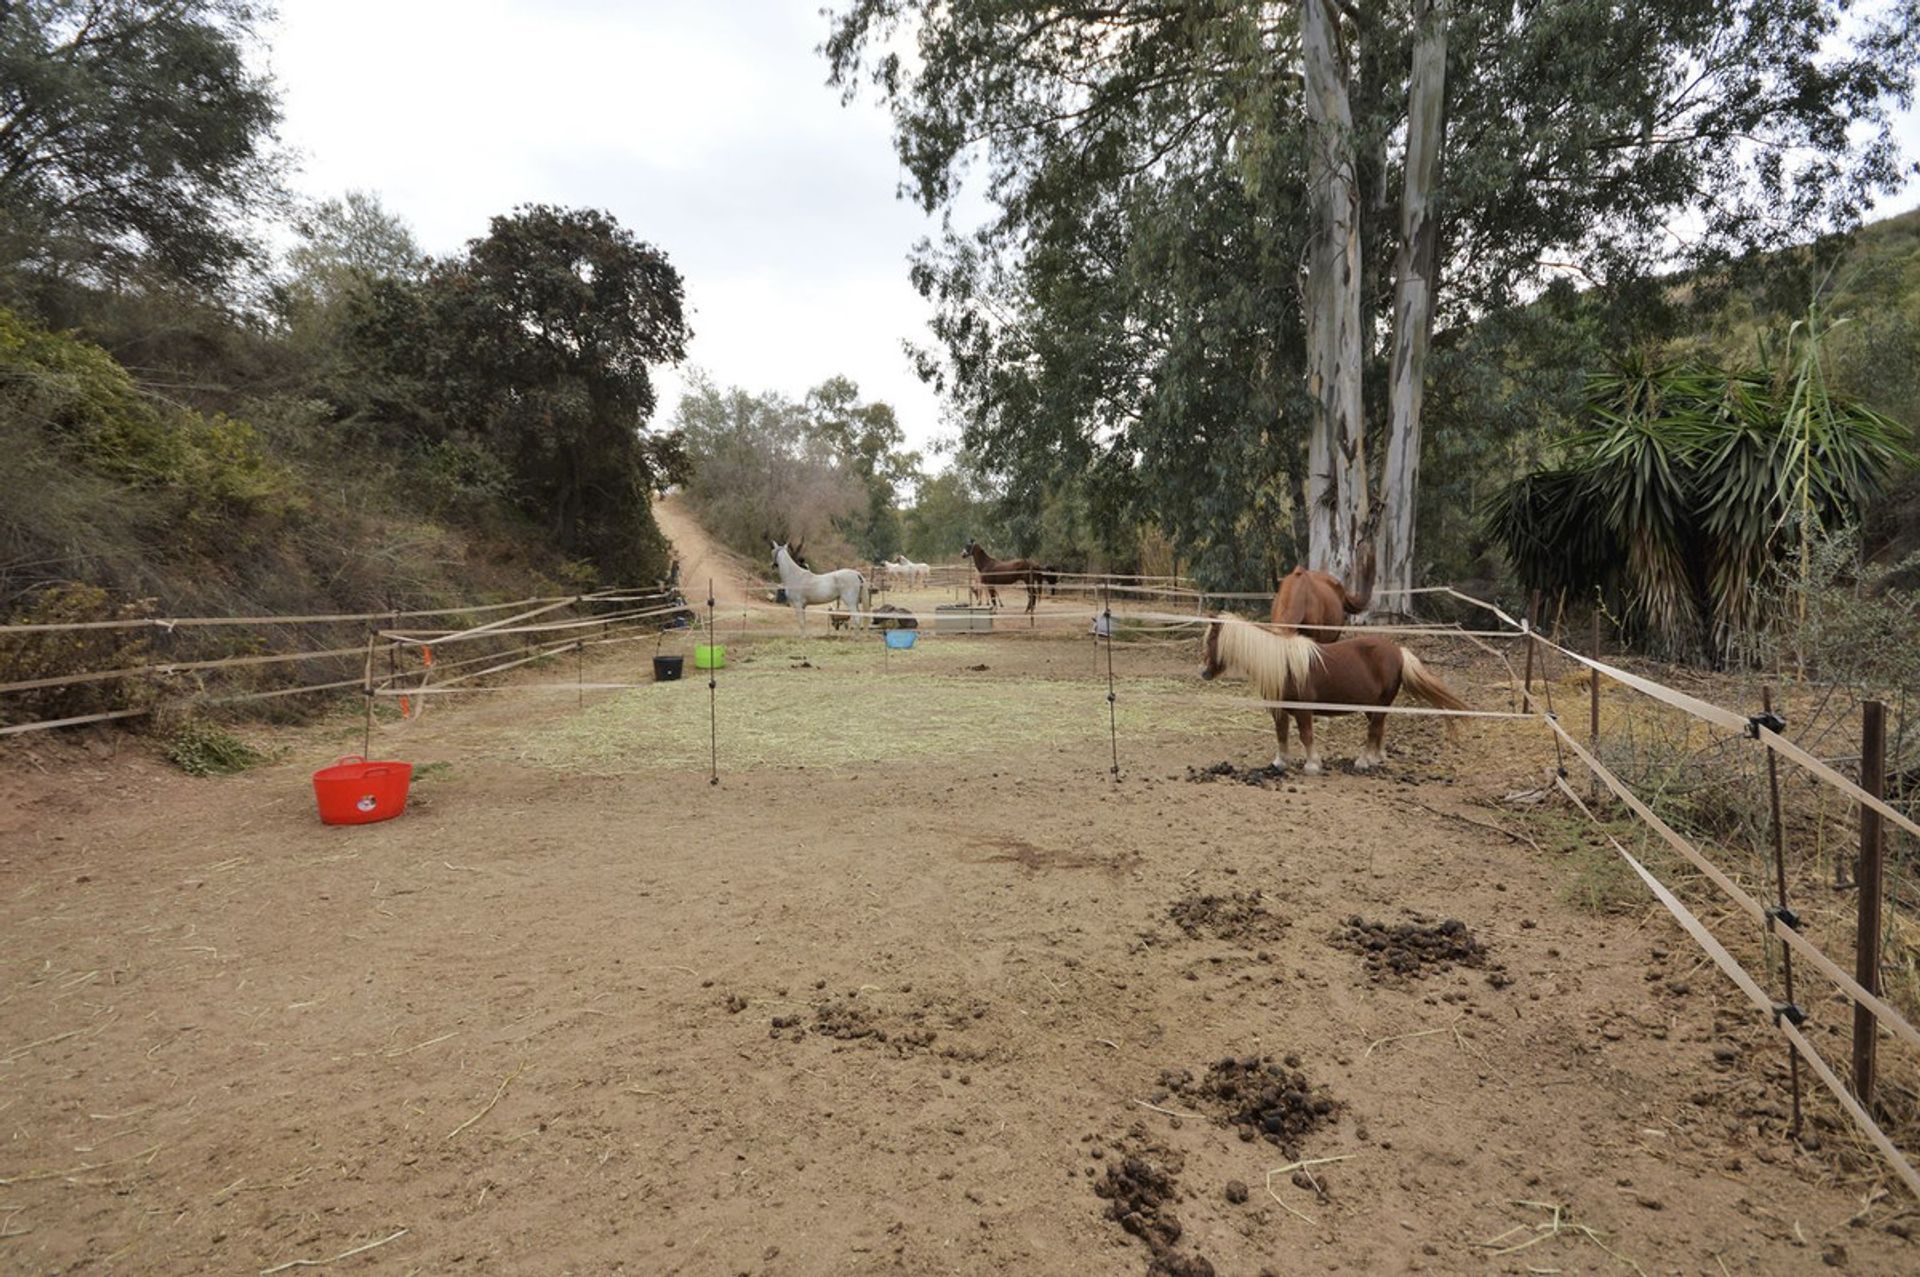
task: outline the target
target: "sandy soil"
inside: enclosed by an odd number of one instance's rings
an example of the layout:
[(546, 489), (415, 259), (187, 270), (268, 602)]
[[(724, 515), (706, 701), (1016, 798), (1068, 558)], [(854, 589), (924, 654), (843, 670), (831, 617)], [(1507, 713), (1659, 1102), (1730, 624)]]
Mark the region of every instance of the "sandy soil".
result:
[[(196, 782), (129, 747), (67, 741), (9, 753), (0, 806), (0, 1267), (19, 1272), (233, 1273), (343, 1255), (331, 1273), (1146, 1273), (1152, 1251), (1110, 1213), (1116, 1190), (1142, 1230), (1223, 1274), (1433, 1272), (1743, 1273), (1916, 1271), (1897, 1201), (1862, 1211), (1869, 1180), (1836, 1186), (1827, 1155), (1792, 1151), (1780, 1137), (1782, 1062), (1663, 915), (1599, 916), (1570, 904), (1564, 857), (1498, 834), (1482, 800), (1537, 781), (1543, 753), (1512, 749), (1505, 724), (1472, 725), (1450, 750), (1430, 721), (1394, 725), (1385, 775), (1331, 774), (1268, 787), (1188, 781), (1189, 766), (1264, 763), (1271, 739), (1247, 711), (1211, 736), (1129, 731), (1115, 780), (1104, 736), (889, 762), (888, 733), (942, 731), (939, 721), (872, 723), (872, 763), (729, 769), (715, 787), (681, 769), (588, 776), (520, 761), (523, 742), (576, 714), (572, 696), (466, 698), (380, 735), (376, 750), (429, 764), (402, 819), (348, 830), (318, 824), (305, 773), (358, 741), (349, 719), (282, 733), (285, 760), (232, 779)], [(1084, 638), (1008, 635), (927, 642), (903, 658), (1021, 692), (1035, 680), (1084, 682), (1089, 716), (1107, 712)], [(1271, 1102), (1301, 1118), (1270, 1140), (1206, 1079), (1226, 1056), (1283, 1072)], [(1365, 943), (1415, 920), (1458, 920), (1486, 954), (1429, 967), (1411, 942), (1401, 971)], [(770, 686), (861, 708), (861, 667), (825, 660)], [(1119, 677), (1186, 675), (1185, 648), (1122, 645)], [(1435, 659), (1477, 701), (1500, 703), (1490, 676)], [(589, 676), (640, 677), (646, 655), (619, 648)], [(749, 715), (768, 682), (734, 681), (727, 712)], [(704, 696), (695, 681), (609, 696)], [(1350, 757), (1359, 729), (1332, 726), (1332, 757)], [(1823, 1009), (1821, 1041), (1845, 1025)]]

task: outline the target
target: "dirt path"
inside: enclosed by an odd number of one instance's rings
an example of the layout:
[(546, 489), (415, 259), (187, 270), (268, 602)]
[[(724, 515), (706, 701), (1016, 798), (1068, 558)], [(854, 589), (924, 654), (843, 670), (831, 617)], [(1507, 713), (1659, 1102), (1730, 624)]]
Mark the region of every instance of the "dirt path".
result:
[[(1838, 1188), (1824, 1156), (1792, 1152), (1780, 1137), (1782, 1060), (1660, 912), (1606, 917), (1575, 905), (1564, 850), (1497, 836), (1476, 800), (1537, 779), (1547, 748), (1514, 766), (1509, 724), (1468, 725), (1456, 751), (1426, 722), (1395, 722), (1384, 776), (1329, 775), (1271, 787), (1187, 781), (1190, 765), (1265, 762), (1270, 730), (1244, 708), (1179, 730), (1126, 727), (1118, 782), (1108, 774), (1107, 705), (1085, 639), (1014, 634), (928, 641), (876, 671), (870, 642), (818, 640), (808, 668), (749, 642), (720, 688), (723, 781), (648, 765), (648, 725), (676, 722), (666, 698), (707, 696), (695, 680), (595, 698), (526, 695), (511, 722), (450, 706), (375, 742), (424, 768), (404, 818), (354, 830), (317, 825), (305, 772), (358, 736), (351, 719), (286, 733), (287, 761), (224, 781), (191, 781), (138, 757), (85, 758), (12, 781), (18, 814), (0, 846), (0, 1268), (75, 1273), (247, 1273), (379, 1244), (333, 1271), (841, 1274), (1146, 1273), (1149, 1235), (1226, 1273), (1739, 1273), (1916, 1271), (1898, 1200), (1863, 1203), (1872, 1175)], [(747, 770), (729, 762), (728, 737), (801, 694), (865, 723), (824, 766), (801, 738)], [(1144, 646), (1119, 652), (1121, 702), (1188, 677), (1190, 652)], [(1000, 735), (951, 712), (962, 693), (1046, 707)], [(563, 758), (625, 725), (619, 748), (588, 774)], [(640, 678), (646, 656), (613, 648), (595, 673)], [(1477, 673), (1434, 660), (1478, 702), (1498, 699)], [(916, 677), (927, 689), (912, 716), (889, 694)], [(1350, 756), (1360, 728), (1332, 726), (1329, 754)], [(1827, 1042), (1846, 1022), (1822, 1002), (1814, 1026)]]
[(730, 609), (768, 606), (755, 577), (738, 555), (714, 543), (686, 506), (682, 496), (671, 495), (656, 500), (653, 509), (655, 518), (662, 532), (672, 544), (680, 563), (680, 582), (689, 600), (706, 597), (704, 592), (710, 579), (717, 604)]

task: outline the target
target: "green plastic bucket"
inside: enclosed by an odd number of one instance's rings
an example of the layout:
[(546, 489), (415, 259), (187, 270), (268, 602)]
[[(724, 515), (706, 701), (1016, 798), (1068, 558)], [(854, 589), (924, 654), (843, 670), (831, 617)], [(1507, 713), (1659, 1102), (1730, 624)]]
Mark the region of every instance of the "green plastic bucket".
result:
[(725, 667), (725, 646), (718, 644), (710, 645), (697, 643), (694, 650), (694, 665), (696, 669), (716, 669)]

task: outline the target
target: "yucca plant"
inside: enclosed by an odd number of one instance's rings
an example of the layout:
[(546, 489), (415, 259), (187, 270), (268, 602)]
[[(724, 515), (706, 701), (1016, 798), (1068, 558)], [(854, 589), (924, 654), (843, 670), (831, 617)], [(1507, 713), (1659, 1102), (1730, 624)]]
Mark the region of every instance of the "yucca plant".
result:
[(1820, 312), (1812, 311), (1789, 332), (1783, 363), (1736, 370), (1636, 353), (1591, 381), (1588, 427), (1565, 441), (1555, 467), (1518, 478), (1496, 496), (1484, 520), (1525, 584), (1550, 593), (1606, 591), (1617, 600), (1628, 628), (1669, 652), (1692, 651), (1718, 663), (1739, 635), (1766, 623), (1764, 597), (1754, 586), (1797, 542), (1801, 555), (1819, 530), (1855, 520), (1898, 462), (1911, 464), (1904, 428), (1830, 389), (1823, 374)]

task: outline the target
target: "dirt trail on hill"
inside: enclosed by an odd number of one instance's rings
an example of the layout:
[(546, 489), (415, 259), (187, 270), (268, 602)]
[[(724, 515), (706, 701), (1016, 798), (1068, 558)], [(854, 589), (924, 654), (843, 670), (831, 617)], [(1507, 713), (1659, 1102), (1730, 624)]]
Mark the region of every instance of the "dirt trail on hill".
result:
[(721, 606), (758, 606), (766, 603), (752, 571), (740, 556), (714, 543), (680, 496), (667, 496), (656, 501), (653, 508), (656, 521), (672, 545), (680, 564), (680, 582), (689, 600), (704, 599), (708, 581), (712, 580), (713, 596)]

